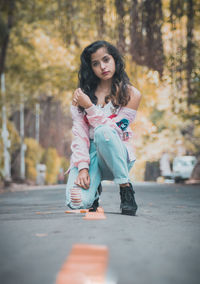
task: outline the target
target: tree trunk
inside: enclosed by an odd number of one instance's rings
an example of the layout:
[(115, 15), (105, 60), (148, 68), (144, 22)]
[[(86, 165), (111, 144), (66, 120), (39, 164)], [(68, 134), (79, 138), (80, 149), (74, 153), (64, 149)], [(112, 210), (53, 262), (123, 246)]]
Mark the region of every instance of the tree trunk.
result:
[(192, 172), (190, 180), (196, 181), (200, 182), (200, 159), (195, 166)]
[(124, 1), (119, 0), (115, 0), (115, 4), (118, 16), (118, 21), (117, 25), (118, 33), (118, 39), (117, 46), (120, 52), (123, 54), (125, 53), (125, 27), (124, 18), (125, 14), (124, 5)]
[(192, 100), (192, 94), (193, 94), (191, 81), (192, 79), (192, 73), (194, 66), (194, 52), (195, 52), (194, 48), (193, 37), (194, 19), (194, 13), (193, 0), (188, 0), (187, 3), (187, 45), (186, 49), (187, 57), (187, 84), (188, 94), (188, 98), (187, 102), (189, 107)]
[(99, 39), (103, 39), (103, 38), (105, 34), (105, 24), (104, 20), (105, 8), (105, 0), (98, 0), (100, 1), (96, 1), (96, 5), (97, 11), (96, 10), (97, 19), (97, 23), (98, 37)]
[(144, 65), (143, 39), (141, 28), (141, 3), (139, 7), (139, 5), (137, 0), (132, 0), (130, 14), (131, 19), (130, 22), (130, 39), (131, 37), (130, 51), (132, 58), (135, 62), (141, 65)]
[(137, 0), (132, 0), (130, 15), (131, 15), (130, 28), (130, 34), (131, 40), (130, 51), (132, 58), (136, 63), (140, 65), (144, 65), (154, 70), (158, 71), (161, 78), (163, 73), (164, 61), (163, 49), (162, 36), (161, 29), (163, 21), (162, 12), (162, 4), (161, 0), (147, 0), (138, 2)]
[(5, 25), (5, 32), (3, 36), (2, 35), (1, 43), (0, 60), (0, 77), (2, 73), (4, 73), (6, 58), (7, 49), (9, 41), (10, 33), (11, 29), (13, 26), (14, 14), (15, 2), (14, 0), (6, 0), (8, 1), (4, 1), (4, 5), (7, 10), (7, 16), (8, 14), (7, 21), (7, 25)]

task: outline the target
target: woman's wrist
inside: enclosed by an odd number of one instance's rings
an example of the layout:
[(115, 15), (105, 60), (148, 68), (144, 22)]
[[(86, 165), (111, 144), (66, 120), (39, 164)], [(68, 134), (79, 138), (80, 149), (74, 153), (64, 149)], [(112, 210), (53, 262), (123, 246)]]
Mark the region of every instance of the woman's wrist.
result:
[(80, 170), (84, 169), (88, 169), (89, 167), (88, 163), (86, 162), (80, 162), (78, 165), (78, 170), (80, 173)]
[(92, 103), (91, 101), (90, 103), (89, 103), (83, 107), (86, 109), (90, 108), (93, 104)]
[(88, 168), (84, 168), (80, 170), (79, 171), (79, 172), (86, 171), (88, 172)]

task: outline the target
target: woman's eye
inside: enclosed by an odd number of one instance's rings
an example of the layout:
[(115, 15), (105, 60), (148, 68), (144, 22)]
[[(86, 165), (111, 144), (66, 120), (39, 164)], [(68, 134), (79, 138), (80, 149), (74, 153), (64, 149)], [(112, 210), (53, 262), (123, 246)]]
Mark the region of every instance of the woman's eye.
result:
[(94, 67), (97, 66), (98, 63), (96, 62), (94, 63), (93, 64)]
[(109, 60), (109, 58), (107, 56), (104, 60), (104, 62), (108, 62)]

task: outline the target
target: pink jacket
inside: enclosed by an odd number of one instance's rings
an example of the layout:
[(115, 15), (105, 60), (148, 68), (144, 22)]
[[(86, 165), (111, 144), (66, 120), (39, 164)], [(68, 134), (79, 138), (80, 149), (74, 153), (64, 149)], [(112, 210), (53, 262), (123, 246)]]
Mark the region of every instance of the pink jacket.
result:
[(71, 105), (71, 111), (73, 123), (72, 131), (74, 136), (71, 146), (72, 153), (70, 162), (70, 166), (66, 173), (68, 173), (73, 166), (77, 167), (79, 171), (84, 168), (89, 168), (90, 161), (90, 157), (89, 152), (90, 144), (89, 129), (90, 125), (95, 128), (101, 125), (107, 125), (115, 129), (128, 150), (129, 161), (135, 160), (135, 156), (131, 145), (129, 141), (133, 134), (131, 128), (130, 130), (130, 125), (135, 119), (137, 111), (126, 107), (120, 107), (117, 115), (113, 115), (109, 117), (106, 117), (103, 111), (94, 104), (86, 110), (86, 114), (79, 112), (78, 107)]

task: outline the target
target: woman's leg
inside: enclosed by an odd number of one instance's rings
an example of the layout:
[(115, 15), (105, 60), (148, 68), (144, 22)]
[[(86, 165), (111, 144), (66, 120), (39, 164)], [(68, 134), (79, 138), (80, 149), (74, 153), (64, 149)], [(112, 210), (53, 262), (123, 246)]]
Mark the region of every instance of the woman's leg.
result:
[(105, 125), (100, 125), (102, 126), (97, 127), (95, 131), (94, 138), (94, 142), (96, 146), (97, 150), (97, 154), (100, 168), (102, 172), (102, 179), (112, 179), (117, 184), (125, 184), (131, 182), (129, 176), (129, 172), (134, 162), (128, 162), (128, 155), (127, 150), (116, 131), (110, 127)]
[(99, 126), (95, 131), (95, 142), (97, 149), (97, 154), (99, 162), (99, 166), (101, 170), (102, 174), (102, 179), (108, 179), (110, 176), (115, 182), (115, 183), (120, 185), (120, 192), (121, 202), (120, 206), (122, 214), (129, 215), (135, 215), (137, 210), (137, 205), (135, 201), (134, 194), (135, 193), (132, 186), (131, 182), (129, 178), (129, 172), (134, 162), (128, 162), (128, 155), (127, 150), (125, 146), (119, 137), (115, 130), (107, 126)]
[(72, 209), (82, 209), (91, 208), (93, 203), (95, 199), (97, 199), (99, 195), (97, 190), (99, 185), (101, 181), (101, 172), (100, 172), (98, 164), (96, 148), (93, 142), (91, 142), (90, 151), (90, 165), (89, 170), (90, 180), (90, 184), (89, 189), (85, 189), (78, 186), (74, 183), (78, 175), (78, 168), (75, 167), (71, 169), (69, 175), (66, 187), (66, 205), (67, 205)]

